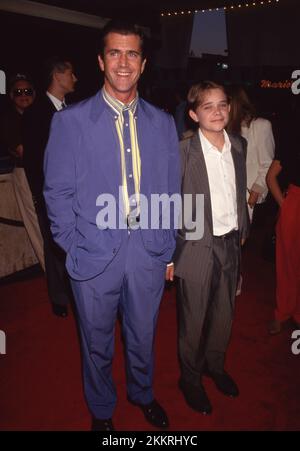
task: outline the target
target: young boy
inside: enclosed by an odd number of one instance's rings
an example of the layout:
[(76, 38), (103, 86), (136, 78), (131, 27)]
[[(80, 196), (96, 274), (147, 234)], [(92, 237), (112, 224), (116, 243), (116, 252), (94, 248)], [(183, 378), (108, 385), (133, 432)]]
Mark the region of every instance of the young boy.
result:
[[(192, 86), (188, 94), (189, 115), (199, 126), (198, 131), (191, 137), (181, 142), (182, 172), (182, 195), (189, 194), (195, 199), (196, 194), (204, 194), (204, 232), (201, 240), (184, 226), (179, 231), (174, 259), (174, 267), (169, 267), (167, 277), (173, 278), (173, 271), (178, 278), (179, 338), (179, 355), (181, 374), (179, 385), (188, 405), (195, 410), (204, 414), (210, 414), (212, 409), (209, 399), (202, 384), (203, 373), (212, 378), (218, 388), (223, 394), (234, 397), (239, 395), (238, 387), (232, 379), (224, 370), (225, 354), (230, 337), (237, 283), (239, 273), (240, 247), (247, 235), (249, 222), (246, 201), (246, 141), (239, 137), (228, 136), (225, 130), (228, 121), (230, 106), (224, 88), (220, 85), (208, 81)], [(191, 215), (194, 219), (200, 213), (195, 211), (195, 201)]]

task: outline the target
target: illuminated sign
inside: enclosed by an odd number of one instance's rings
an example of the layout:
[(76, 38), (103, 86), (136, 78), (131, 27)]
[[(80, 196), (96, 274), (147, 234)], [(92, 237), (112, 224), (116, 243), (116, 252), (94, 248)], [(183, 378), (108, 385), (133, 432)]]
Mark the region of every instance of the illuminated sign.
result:
[(261, 88), (280, 89), (291, 89), (293, 83), (291, 80), (279, 81), (261, 80), (260, 82), (260, 86)]

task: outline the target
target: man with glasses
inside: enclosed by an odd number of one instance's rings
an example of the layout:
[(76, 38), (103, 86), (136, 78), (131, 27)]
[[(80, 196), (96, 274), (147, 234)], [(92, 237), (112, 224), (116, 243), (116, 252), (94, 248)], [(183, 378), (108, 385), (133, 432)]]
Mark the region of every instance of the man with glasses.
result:
[(14, 189), (17, 202), (21, 216), (32, 246), (39, 262), (43, 269), (45, 269), (43, 246), (43, 242), (33, 202), (31, 193), (24, 170), (23, 157), (23, 138), (24, 113), (33, 103), (35, 99), (35, 91), (32, 83), (28, 76), (24, 74), (18, 73), (10, 82), (9, 96), (11, 101), (8, 109), (5, 113), (0, 121), (0, 133), (2, 141), (9, 154), (13, 156), (15, 162), (15, 166), (12, 175)]
[(52, 57), (45, 62), (44, 69), (46, 91), (44, 95), (40, 96), (35, 105), (29, 110), (25, 116), (24, 166), (33, 197), (44, 241), (44, 248), (46, 273), (49, 297), (52, 305), (52, 310), (55, 315), (61, 317), (66, 317), (68, 314), (67, 306), (71, 298), (71, 292), (65, 268), (65, 254), (56, 244), (53, 240), (43, 195), (43, 187), (44, 179), (43, 168), (44, 152), (49, 136), (51, 120), (55, 112), (59, 111), (65, 107), (65, 96), (74, 91), (77, 79), (74, 73), (72, 63), (65, 59), (58, 57)]

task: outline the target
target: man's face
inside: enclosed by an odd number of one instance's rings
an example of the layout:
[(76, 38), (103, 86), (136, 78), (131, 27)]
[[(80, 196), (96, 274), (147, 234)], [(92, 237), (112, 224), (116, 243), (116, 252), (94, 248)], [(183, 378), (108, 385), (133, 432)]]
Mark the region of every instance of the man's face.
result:
[(68, 64), (69, 67), (63, 72), (56, 72), (55, 75), (56, 79), (59, 84), (60, 89), (63, 91), (64, 95), (68, 94), (69, 93), (74, 92), (77, 79), (73, 71), (73, 68), (71, 64)]
[(223, 90), (218, 88), (214, 88), (204, 92), (202, 101), (195, 111), (190, 110), (189, 113), (191, 117), (194, 121), (199, 123), (199, 127), (204, 131), (213, 132), (219, 132), (223, 130), (226, 126), (229, 119), (229, 115), (230, 107), (228, 103), (227, 98)]
[(146, 61), (142, 59), (141, 46), (140, 37), (134, 34), (126, 35), (115, 33), (109, 33), (106, 37), (103, 60), (100, 54), (98, 57), (99, 65), (102, 71), (104, 71), (105, 80), (104, 84), (107, 91), (110, 95), (124, 103), (128, 103), (135, 98), (137, 90), (137, 83), (144, 69)]
[(10, 94), (11, 99), (15, 105), (18, 111), (22, 112), (32, 104), (34, 100), (35, 96), (34, 90), (29, 82), (25, 80), (20, 80), (15, 83), (13, 88)]

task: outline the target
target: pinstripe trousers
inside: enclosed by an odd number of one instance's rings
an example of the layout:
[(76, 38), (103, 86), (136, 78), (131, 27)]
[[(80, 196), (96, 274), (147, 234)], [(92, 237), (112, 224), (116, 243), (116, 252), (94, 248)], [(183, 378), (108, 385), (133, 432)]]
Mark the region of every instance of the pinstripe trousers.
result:
[(181, 379), (195, 386), (201, 384), (201, 377), (205, 369), (215, 373), (222, 373), (224, 369), (225, 354), (230, 338), (233, 316), (236, 290), (239, 271), (240, 255), (239, 233), (235, 232), (227, 237), (213, 237), (213, 242), (211, 256), (208, 261), (202, 263), (207, 265), (207, 271), (202, 271), (198, 281), (179, 278), (177, 294), (179, 333), (179, 357), (181, 373)]

